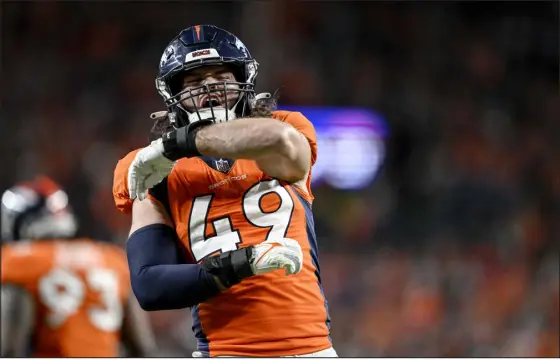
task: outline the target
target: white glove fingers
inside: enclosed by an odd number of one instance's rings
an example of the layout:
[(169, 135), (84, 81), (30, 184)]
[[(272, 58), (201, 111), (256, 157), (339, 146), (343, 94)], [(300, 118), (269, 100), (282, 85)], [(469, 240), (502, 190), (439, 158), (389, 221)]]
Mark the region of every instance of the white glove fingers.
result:
[(162, 140), (162, 138), (154, 141), (147, 147), (139, 151), (129, 168), (128, 177), (128, 182), (129, 194), (131, 199), (137, 198), (143, 201), (147, 196), (147, 190), (162, 181), (173, 169), (174, 163), (163, 155), (164, 150)]
[(130, 197), (131, 199), (138, 198), (139, 200), (143, 200), (143, 193), (145, 188), (144, 185), (146, 176), (142, 172), (141, 168), (135, 160), (131, 166), (130, 165), (129, 172), (129, 185)]
[(139, 174), (139, 178), (137, 184), (137, 191), (138, 199), (141, 201), (145, 199), (146, 197), (147, 188), (146, 185), (146, 176), (142, 174)]
[(285, 275), (293, 275), (298, 273), (301, 271), (303, 258), (301, 247), (298, 242), (292, 239), (279, 239), (277, 240), (269, 240), (260, 244), (255, 247), (255, 258), (252, 265), (255, 274), (261, 274), (280, 269), (285, 269)]
[(161, 182), (164, 178), (160, 173), (154, 172), (147, 177), (144, 182), (144, 188), (146, 189), (150, 189)]
[(150, 189), (162, 181), (164, 178), (162, 175), (156, 172), (153, 172), (140, 182), (137, 184), (139, 184), (137, 192), (139, 200), (143, 200), (147, 198), (149, 190)]
[(130, 199), (134, 200), (137, 196), (137, 178), (136, 173), (134, 170), (134, 165), (129, 166), (128, 177), (128, 183), (127, 183), (129, 191), (129, 195)]
[(296, 255), (292, 253), (286, 253), (285, 256), (288, 259), (292, 262), (288, 264), (287, 271), (289, 268), (290, 274), (296, 274), (300, 272), (301, 268), (301, 258)]

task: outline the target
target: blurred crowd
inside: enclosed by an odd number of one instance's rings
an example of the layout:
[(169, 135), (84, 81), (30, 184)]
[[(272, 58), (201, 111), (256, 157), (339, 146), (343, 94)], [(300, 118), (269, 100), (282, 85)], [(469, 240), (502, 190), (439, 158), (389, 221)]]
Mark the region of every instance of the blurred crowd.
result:
[[(559, 356), (560, 140), (558, 2), (302, 2), (281, 0), (248, 2), (11, 2), (2, 4), (2, 101), (0, 131), (2, 170), (0, 177), (2, 189), (39, 172), (52, 176), (68, 190), (72, 203), (81, 218), (82, 234), (124, 244), (129, 227), (129, 217), (117, 213), (111, 196), (112, 172), (117, 160), (131, 150), (147, 143), (151, 112), (164, 109), (153, 83), (160, 57), (167, 43), (184, 27), (209, 22), (238, 34), (261, 64), (257, 87), (261, 91), (280, 89), (283, 104), (363, 106), (382, 112), (390, 126), (385, 162), (373, 184), (360, 191), (339, 191), (323, 185), (315, 187), (315, 211), (323, 282), (333, 320), (333, 342), (340, 356)], [(188, 356), (194, 345), (188, 310), (151, 313), (163, 356)]]

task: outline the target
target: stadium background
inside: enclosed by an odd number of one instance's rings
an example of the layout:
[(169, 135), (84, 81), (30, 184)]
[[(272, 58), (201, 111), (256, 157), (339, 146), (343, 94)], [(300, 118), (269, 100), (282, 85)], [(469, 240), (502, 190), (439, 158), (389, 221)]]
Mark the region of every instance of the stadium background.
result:
[[(0, 184), (3, 188), (41, 172), (52, 176), (66, 188), (81, 219), (81, 234), (124, 243), (130, 221), (114, 209), (111, 194), (112, 170), (118, 158), (146, 142), (151, 123), (148, 114), (163, 108), (154, 86), (156, 67), (166, 43), (186, 26), (211, 22), (240, 36), (261, 65), (257, 88), (262, 92), (281, 88), (281, 105), (361, 107), (375, 111), (386, 125), (385, 136), (364, 138), (344, 138), (322, 161), (329, 177), (313, 186), (317, 198), (314, 208), (320, 245), (322, 272), (333, 321), (333, 343), (341, 356), (558, 356), (560, 196), (560, 108), (558, 88), (558, 2), (413, 2), (300, 2), (283, 0), (246, 2), (2, 2), (2, 50), (1, 171)], [(151, 313), (163, 356), (188, 356), (194, 344), (188, 311)], [(360, 183), (353, 178), (374, 171)], [(354, 189), (341, 189), (347, 179)]]

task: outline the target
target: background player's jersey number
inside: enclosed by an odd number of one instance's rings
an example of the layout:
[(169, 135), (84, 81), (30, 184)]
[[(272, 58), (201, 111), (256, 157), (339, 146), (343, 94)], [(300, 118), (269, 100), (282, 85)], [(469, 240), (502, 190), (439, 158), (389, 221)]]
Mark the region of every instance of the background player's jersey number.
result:
[[(270, 228), (266, 239), (281, 238), (285, 237), (289, 226), (294, 206), (293, 199), (287, 190), (279, 184), (278, 180), (266, 180), (258, 183), (250, 188), (242, 198), (242, 209), (246, 219), (251, 225), (262, 228)], [(209, 255), (218, 251), (224, 252), (237, 249), (237, 244), (242, 241), (238, 230), (234, 230), (229, 216), (212, 221), (216, 236), (205, 238), (207, 219), (211, 206), (213, 195), (206, 195), (194, 198), (189, 219), (189, 237), (192, 253), (197, 262)], [(260, 205), (261, 200), (266, 194), (275, 193), (280, 197), (280, 205), (275, 211), (269, 212), (263, 211)]]
[(85, 281), (73, 271), (62, 268), (56, 268), (40, 279), (38, 288), (40, 298), (49, 311), (46, 316), (47, 324), (52, 328), (57, 328), (63, 325), (68, 318), (78, 312), (84, 303), (88, 288), (99, 293), (100, 302), (99, 306), (92, 305), (86, 309), (88, 319), (93, 326), (100, 330), (108, 332), (116, 331), (121, 327), (123, 319), (123, 307), (118, 294), (118, 278), (113, 270), (105, 268), (91, 268), (86, 271)]

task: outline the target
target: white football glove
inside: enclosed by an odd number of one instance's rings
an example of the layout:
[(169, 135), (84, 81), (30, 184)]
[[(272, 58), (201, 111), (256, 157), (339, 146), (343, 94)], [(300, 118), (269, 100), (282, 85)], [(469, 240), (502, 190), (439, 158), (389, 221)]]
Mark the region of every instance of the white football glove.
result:
[(128, 170), (128, 186), (130, 199), (135, 199), (137, 196), (139, 200), (144, 200), (147, 195), (147, 191), (159, 183), (167, 176), (171, 173), (175, 163), (164, 156), (164, 150), (162, 138), (154, 141), (147, 147), (138, 152)]
[(302, 267), (303, 255), (301, 247), (297, 241), (289, 238), (283, 238), (276, 240), (269, 240), (254, 246), (253, 252), (254, 256), (251, 262), (251, 267), (255, 275), (261, 274), (284, 268), (286, 269), (286, 275), (290, 275), (299, 273)]

